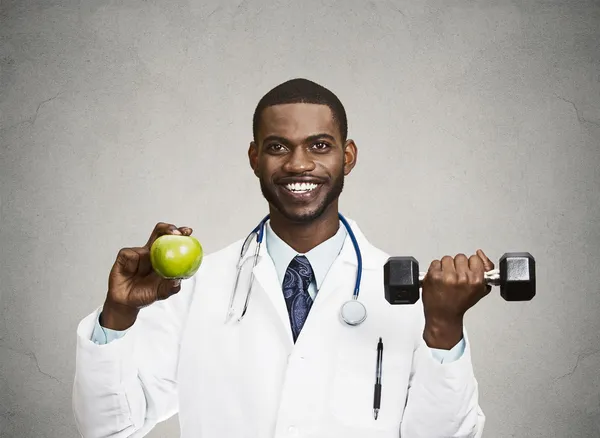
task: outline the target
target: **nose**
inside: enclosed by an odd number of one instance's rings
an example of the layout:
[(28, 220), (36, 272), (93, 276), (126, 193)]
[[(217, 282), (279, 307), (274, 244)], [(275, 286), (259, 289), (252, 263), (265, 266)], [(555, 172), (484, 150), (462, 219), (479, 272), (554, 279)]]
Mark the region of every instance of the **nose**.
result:
[(287, 155), (287, 159), (283, 166), (285, 171), (289, 173), (301, 173), (313, 171), (315, 167), (315, 164), (311, 157), (309, 152), (303, 147), (295, 147), (292, 152), (293, 153)]

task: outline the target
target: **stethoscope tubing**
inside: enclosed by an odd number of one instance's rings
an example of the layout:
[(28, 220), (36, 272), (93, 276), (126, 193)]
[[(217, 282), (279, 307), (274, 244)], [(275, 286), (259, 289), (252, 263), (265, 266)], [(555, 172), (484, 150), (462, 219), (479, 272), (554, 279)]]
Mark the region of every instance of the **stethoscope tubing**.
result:
[[(248, 245), (255, 234), (257, 243), (255, 250), (253, 264), (250, 276), (249, 286), (243, 310), (237, 322), (242, 320), (247, 311), (252, 290), (252, 285), (254, 278), (254, 268), (256, 267), (261, 246), (264, 236), (265, 225), (271, 216), (267, 214), (246, 238), (242, 246), (238, 263), (238, 271), (233, 292), (231, 296), (229, 308), (228, 318), (230, 317), (233, 309), (233, 304), (239, 281), (242, 262), (248, 249)], [(338, 212), (338, 217), (346, 229), (354, 248), (357, 259), (357, 272), (353, 294), (353, 301), (357, 301), (359, 296), (362, 277), (362, 255), (356, 238), (349, 224), (342, 214)], [(340, 310), (343, 319), (349, 325), (359, 325), (366, 317), (366, 310), (361, 302), (360, 304), (364, 310), (364, 317), (357, 322), (354, 322), (344, 317), (343, 312), (346, 302)]]

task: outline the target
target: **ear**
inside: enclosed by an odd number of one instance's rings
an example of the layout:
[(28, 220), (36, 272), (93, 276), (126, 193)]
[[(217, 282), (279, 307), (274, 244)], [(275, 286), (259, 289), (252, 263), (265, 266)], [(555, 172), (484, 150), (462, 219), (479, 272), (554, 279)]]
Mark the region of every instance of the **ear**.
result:
[(248, 151), (248, 155), (250, 167), (253, 169), (254, 174), (258, 177), (258, 147), (254, 141), (253, 140), (250, 144)]
[(356, 145), (354, 141), (348, 138), (344, 147), (344, 175), (348, 175), (352, 170), (356, 164), (358, 151)]

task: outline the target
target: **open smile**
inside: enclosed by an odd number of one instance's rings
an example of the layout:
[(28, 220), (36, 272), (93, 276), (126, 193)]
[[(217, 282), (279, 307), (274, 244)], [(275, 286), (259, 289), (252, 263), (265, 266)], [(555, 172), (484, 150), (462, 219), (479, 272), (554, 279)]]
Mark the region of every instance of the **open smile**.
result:
[(279, 186), (286, 197), (296, 200), (311, 200), (315, 197), (322, 185), (323, 184), (318, 183), (308, 182), (294, 182), (290, 183), (277, 185)]
[(310, 183), (289, 183), (291, 184), (286, 184), (282, 187), (284, 187), (289, 191), (293, 193), (301, 194), (302, 193), (307, 193), (312, 191), (316, 189), (320, 186), (320, 184)]

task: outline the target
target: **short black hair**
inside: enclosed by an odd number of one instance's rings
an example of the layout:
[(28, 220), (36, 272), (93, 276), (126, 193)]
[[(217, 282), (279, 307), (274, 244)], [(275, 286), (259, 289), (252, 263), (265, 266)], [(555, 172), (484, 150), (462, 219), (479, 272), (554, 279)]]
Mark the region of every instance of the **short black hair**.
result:
[(338, 126), (342, 137), (342, 141), (345, 142), (347, 138), (347, 118), (345, 109), (338, 97), (328, 89), (312, 81), (302, 78), (296, 78), (284, 82), (272, 89), (260, 99), (255, 110), (253, 118), (253, 131), (254, 139), (256, 140), (262, 112), (268, 107), (280, 104), (303, 103), (327, 105), (330, 109), (334, 119)]

